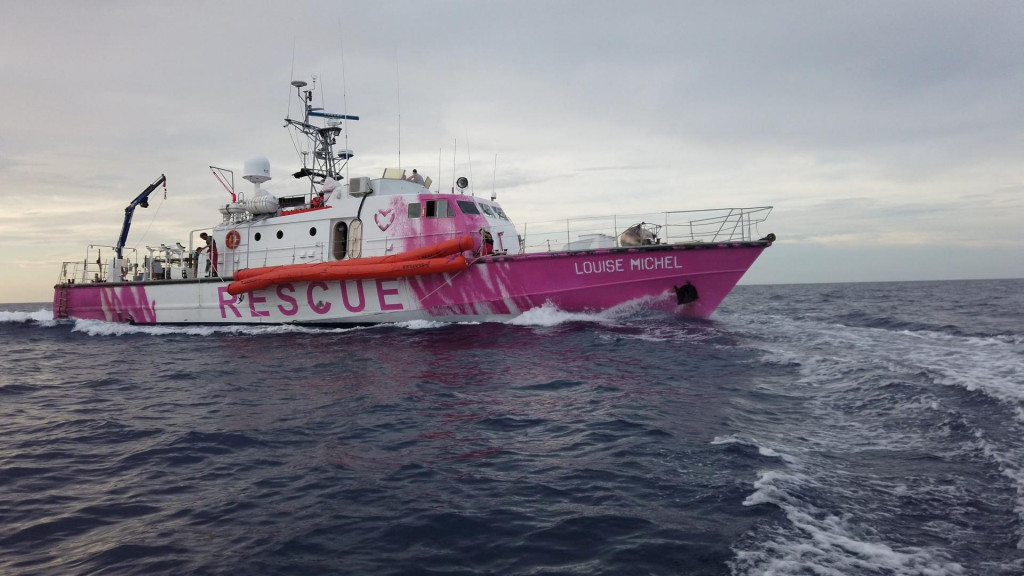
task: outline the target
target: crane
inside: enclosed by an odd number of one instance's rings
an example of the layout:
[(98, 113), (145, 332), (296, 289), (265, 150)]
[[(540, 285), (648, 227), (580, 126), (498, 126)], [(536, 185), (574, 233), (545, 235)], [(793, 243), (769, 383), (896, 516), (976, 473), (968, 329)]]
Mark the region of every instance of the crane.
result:
[(117, 260), (122, 259), (122, 251), (127, 239), (135, 208), (139, 206), (146, 209), (148, 206), (148, 197), (156, 188), (162, 184), (166, 187), (166, 180), (165, 175), (161, 174), (161, 176), (136, 197), (125, 209), (125, 216), (120, 235), (115, 249)]

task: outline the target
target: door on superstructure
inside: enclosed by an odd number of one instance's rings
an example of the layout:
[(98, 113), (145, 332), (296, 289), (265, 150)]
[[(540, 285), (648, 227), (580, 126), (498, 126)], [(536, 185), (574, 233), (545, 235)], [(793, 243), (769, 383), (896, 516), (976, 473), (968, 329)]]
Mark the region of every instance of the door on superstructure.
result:
[(352, 220), (349, 226), (348, 256), (351, 259), (361, 258), (362, 239), (363, 237), (362, 230), (362, 223), (360, 219), (357, 218)]
[(335, 260), (342, 260), (346, 258), (348, 241), (348, 224), (343, 221), (338, 221), (334, 226), (332, 233), (333, 237), (332, 244), (332, 258)]

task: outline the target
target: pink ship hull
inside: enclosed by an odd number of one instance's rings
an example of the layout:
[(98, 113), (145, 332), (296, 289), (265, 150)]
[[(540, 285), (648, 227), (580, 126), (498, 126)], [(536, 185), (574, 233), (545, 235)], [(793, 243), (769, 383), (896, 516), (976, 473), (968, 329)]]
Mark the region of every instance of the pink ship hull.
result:
[[(683, 244), (600, 250), (588, 252), (525, 254), (480, 259), (463, 272), (402, 278), (285, 283), (236, 296), (227, 293), (228, 280), (214, 279), (161, 281), (141, 283), (100, 283), (57, 285), (54, 298), (54, 316), (141, 324), (174, 323), (289, 323), (334, 324), (392, 322), (420, 319), (450, 321), (507, 319), (549, 302), (564, 311), (599, 311), (639, 299), (684, 316), (702, 318), (710, 316), (770, 242), (758, 241), (723, 244)], [(675, 288), (691, 284), (690, 297), (679, 297)]]

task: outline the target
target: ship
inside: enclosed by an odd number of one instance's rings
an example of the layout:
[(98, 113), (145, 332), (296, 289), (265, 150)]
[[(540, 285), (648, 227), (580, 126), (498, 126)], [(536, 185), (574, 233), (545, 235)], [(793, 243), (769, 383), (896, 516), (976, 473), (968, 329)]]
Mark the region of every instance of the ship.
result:
[(620, 307), (643, 307), (687, 318), (709, 318), (759, 256), (776, 239), (774, 234), (759, 235), (758, 228), (772, 211), (772, 206), (648, 212), (622, 215), (573, 217), (516, 225), (493, 194), (475, 195), (465, 177), (457, 177), (447, 190), (415, 171), (389, 167), (378, 177), (349, 175), (354, 153), (337, 142), (356, 115), (329, 113), (313, 105), (315, 86), (298, 79), (290, 84), (298, 95), (299, 113), (285, 119), (285, 127), (307, 145), (300, 168), (290, 175), (309, 183), (305, 193), (278, 197), (263, 187), (271, 178), (269, 161), (264, 156), (245, 159), (241, 177), (252, 186), (247, 192), (235, 183), (233, 170), (210, 166), (211, 172), (229, 194), (211, 221), (172, 242), (132, 249), (125, 247), (134, 215), (167, 180), (162, 174), (127, 205), (117, 243), (110, 245), (89, 244), (84, 259), (63, 262), (53, 296), (53, 318), (142, 324), (267, 324), (352, 325), (416, 321), (459, 322), (506, 321), (544, 305), (568, 312), (601, 312)]

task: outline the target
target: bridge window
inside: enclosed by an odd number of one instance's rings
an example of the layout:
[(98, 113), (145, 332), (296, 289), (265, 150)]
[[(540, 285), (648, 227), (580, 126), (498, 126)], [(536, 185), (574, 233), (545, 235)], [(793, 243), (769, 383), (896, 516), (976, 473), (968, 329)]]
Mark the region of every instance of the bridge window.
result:
[(419, 218), (421, 213), (421, 207), (420, 203), (410, 203), (408, 206), (408, 218)]
[(480, 212), (475, 203), (471, 201), (461, 200), (456, 202), (459, 207), (464, 214), (472, 214), (479, 215)]
[(454, 211), (449, 205), (447, 200), (432, 200), (426, 202), (426, 217), (435, 217), (439, 218), (454, 217), (455, 215)]

